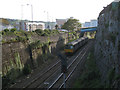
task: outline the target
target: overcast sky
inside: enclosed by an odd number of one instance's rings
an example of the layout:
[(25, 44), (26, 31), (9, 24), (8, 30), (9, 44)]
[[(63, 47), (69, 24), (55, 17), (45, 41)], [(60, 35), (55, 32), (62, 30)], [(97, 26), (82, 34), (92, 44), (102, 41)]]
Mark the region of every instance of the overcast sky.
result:
[[(100, 12), (103, 8), (104, 7), (111, 3), (114, 0), (0, 0), (0, 18), (5, 18), (18, 19), (25, 19), (32, 20), (31, 15), (31, 6), (26, 4), (32, 4), (33, 8), (33, 20), (40, 21), (45, 21), (49, 20), (50, 21), (55, 21), (55, 19), (65, 19), (71, 17), (75, 17), (73, 18), (79, 19), (80, 22), (84, 23), (86, 21), (90, 21), (92, 19), (97, 19), (98, 16)], [(47, 19), (47, 13), (48, 11), (48, 16), (49, 18)], [(22, 6), (23, 8), (23, 10), (22, 11)], [(23, 6), (21, 5), (25, 5)], [(23, 12), (23, 14), (21, 13)], [(23, 15), (23, 18), (22, 17)]]

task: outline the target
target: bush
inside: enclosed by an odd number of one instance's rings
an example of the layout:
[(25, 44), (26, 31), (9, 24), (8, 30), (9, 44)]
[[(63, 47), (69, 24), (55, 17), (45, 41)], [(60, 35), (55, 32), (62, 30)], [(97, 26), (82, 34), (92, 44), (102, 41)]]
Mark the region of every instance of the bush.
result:
[(31, 69), (29, 64), (26, 64), (23, 69), (23, 74), (26, 75), (30, 74), (31, 73)]
[(42, 47), (42, 42), (41, 44), (40, 40), (33, 42), (30, 44), (30, 48), (33, 49)]
[(45, 33), (41, 34), (41, 36), (49, 36), (49, 34), (48, 33)]
[(44, 31), (40, 29), (36, 29), (35, 31), (38, 35), (42, 35), (44, 32)]
[(25, 37), (23, 37), (17, 36), (16, 40), (20, 42), (25, 42), (23, 41), (29, 40)]
[(51, 33), (50, 30), (46, 29), (44, 31), (45, 33), (50, 34)]
[(4, 29), (4, 32), (8, 32), (10, 30), (8, 29)]
[(13, 28), (9, 31), (14, 32), (18, 30), (15, 28)]

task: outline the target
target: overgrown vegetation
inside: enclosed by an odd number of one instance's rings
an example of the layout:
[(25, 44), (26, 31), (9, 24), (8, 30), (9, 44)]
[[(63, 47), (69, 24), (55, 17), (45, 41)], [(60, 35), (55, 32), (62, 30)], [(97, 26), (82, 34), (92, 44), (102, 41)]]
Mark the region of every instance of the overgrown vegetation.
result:
[(94, 39), (96, 34), (96, 31), (92, 31), (94, 32), (86, 32), (85, 35), (86, 36), (90, 39)]
[(27, 31), (27, 32), (22, 30), (18, 30), (15, 28), (10, 29), (12, 30), (6, 29), (0, 32), (0, 34), (2, 34), (4, 36), (10, 36), (15, 37), (8, 40), (4, 40), (4, 37), (2, 40), (3, 45), (4, 43), (8, 43), (21, 42), (25, 42), (30, 39), (32, 35), (37, 34), (40, 36), (51, 36), (57, 34), (59, 34), (59, 31), (57, 30), (50, 30), (46, 29), (44, 30), (38, 29), (32, 32), (31, 31)]
[[(3, 80), (2, 85), (4, 87), (11, 85), (10, 84), (15, 82), (16, 78), (20, 77), (23, 73), (22, 72), (22, 71), (24, 67), (24, 66), (21, 61), (20, 58), (20, 57), (19, 53), (16, 52), (14, 56), (14, 60), (10, 60), (10, 61), (9, 65), (3, 67), (4, 73), (3, 71), (2, 82)], [(5, 71), (6, 69), (6, 73)]]
[(32, 70), (31, 69), (30, 65), (28, 64), (26, 64), (23, 69), (23, 74), (26, 75), (30, 74)]
[(57, 30), (50, 30), (46, 29), (44, 30), (39, 29), (35, 30), (36, 33), (41, 36), (49, 36), (54, 35), (59, 33), (59, 31)]
[(97, 69), (94, 57), (94, 51), (92, 48), (92, 51), (88, 54), (87, 59), (85, 66), (85, 68), (82, 74), (75, 83), (74, 86), (74, 88), (99, 88), (103, 87), (100, 80), (100, 74), (98, 68)]
[(111, 68), (108, 73), (107, 76), (107, 81), (108, 81), (105, 86), (105, 88), (113, 88), (116, 83), (113, 82), (120, 80), (120, 75), (115, 73), (115, 67), (113, 68)]
[[(3, 31), (1, 31), (1, 34), (4, 36), (14, 36), (16, 37), (9, 39), (11, 40), (7, 40), (7, 41), (3, 39), (2, 42), (3, 43), (7, 43), (22, 42), (26, 42), (27, 40), (32, 41), (30, 42), (27, 44), (29, 48), (30, 45), (30, 49), (31, 51), (36, 49), (37, 52), (37, 49), (41, 48), (42, 49), (41, 53), (42, 51), (42, 54), (39, 53), (41, 52), (36, 53), (39, 54), (41, 54), (37, 56), (37, 59), (36, 57), (35, 59), (38, 63), (42, 61), (43, 61), (44, 64), (47, 61), (52, 60), (56, 57), (54, 56), (48, 51), (49, 47), (50, 44), (54, 42), (51, 42), (49, 37), (48, 37), (48, 41), (43, 43), (44, 42), (39, 41), (41, 40), (35, 41), (33, 41), (30, 40), (31, 36), (31, 35), (35, 34), (36, 36), (36, 33), (42, 36), (42, 35), (44, 36), (45, 35), (46, 37), (45, 33), (49, 34), (48, 35), (48, 36), (50, 35), (54, 35), (60, 32), (56, 30), (51, 31), (49, 30), (40, 31), (38, 30), (34, 32), (28, 32), (21, 30), (17, 31), (16, 29), (12, 29), (12, 30), (7, 29)], [(28, 63), (24, 65), (23, 64), (23, 63), (21, 59), (20, 54), (17, 52), (14, 52), (10, 54), (13, 54), (9, 61), (8, 61), (6, 65), (5, 63), (3, 69), (4, 73), (2, 78), (3, 80), (3, 87), (9, 86), (11, 83), (15, 83), (16, 79), (23, 75), (27, 75), (31, 73), (32, 65), (31, 67)], [(31, 54), (30, 58), (31, 60), (35, 58), (32, 58), (31, 57), (35, 57), (31, 55), (33, 54)], [(33, 53), (32, 51), (31, 53)]]

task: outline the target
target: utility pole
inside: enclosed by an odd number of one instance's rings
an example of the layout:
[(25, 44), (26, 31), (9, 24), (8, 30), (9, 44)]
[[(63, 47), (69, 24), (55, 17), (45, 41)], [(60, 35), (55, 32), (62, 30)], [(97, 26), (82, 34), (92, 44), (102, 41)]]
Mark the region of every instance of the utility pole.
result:
[(22, 31), (22, 26), (23, 14), (23, 6), (25, 5), (21, 5), (21, 22), (20, 25), (21, 23), (20, 28)]
[(49, 15), (47, 11), (47, 20), (48, 24), (47, 28), (49, 29)]
[(31, 31), (33, 31), (33, 5), (31, 4), (26, 4), (31, 6), (31, 13), (32, 23), (31, 28), (32, 26)]
[(61, 73), (63, 73), (63, 78), (64, 88), (66, 88), (66, 84), (65, 81), (66, 75), (65, 75), (67, 72), (67, 57), (62, 55), (63, 54), (59, 53), (57, 55), (59, 59), (60, 57), (61, 63)]

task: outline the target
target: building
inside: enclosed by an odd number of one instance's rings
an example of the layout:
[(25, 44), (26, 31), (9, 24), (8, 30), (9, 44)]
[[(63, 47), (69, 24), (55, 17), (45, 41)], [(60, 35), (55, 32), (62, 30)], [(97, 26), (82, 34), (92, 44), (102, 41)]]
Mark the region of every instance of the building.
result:
[(97, 20), (93, 19), (95, 20), (92, 20), (89, 22), (82, 23), (82, 27), (97, 27), (98, 23), (97, 24)]
[(26, 22), (26, 31), (36, 31), (34, 30), (39, 29), (44, 30), (45, 28), (45, 24), (44, 23), (36, 22)]
[(65, 24), (63, 23), (67, 22), (67, 19), (56, 19), (56, 24), (57, 24), (59, 29), (61, 29), (61, 27)]
[(97, 20), (91, 20), (90, 25), (90, 27), (97, 27)]
[(84, 27), (90, 27), (91, 23), (90, 25), (90, 22), (85, 22)]

